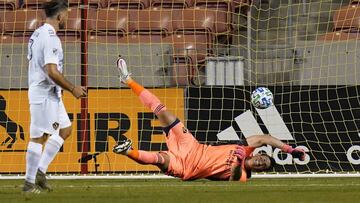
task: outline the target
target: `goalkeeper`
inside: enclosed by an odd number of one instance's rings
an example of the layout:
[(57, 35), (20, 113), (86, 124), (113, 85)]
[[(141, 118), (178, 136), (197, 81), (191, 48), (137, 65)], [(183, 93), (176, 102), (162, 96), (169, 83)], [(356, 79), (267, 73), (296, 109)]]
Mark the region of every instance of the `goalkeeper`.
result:
[(163, 128), (166, 139), (168, 151), (154, 152), (132, 149), (132, 141), (129, 139), (121, 141), (113, 147), (113, 152), (127, 156), (140, 164), (150, 164), (158, 166), (165, 174), (172, 176), (181, 178), (183, 180), (191, 180), (205, 178), (212, 180), (227, 180), (240, 181), (244, 182), (251, 177), (251, 171), (259, 172), (269, 170), (274, 166), (275, 162), (273, 158), (265, 154), (251, 155), (255, 148), (266, 145), (282, 149), (284, 152), (292, 154), (294, 158), (298, 158), (302, 161), (305, 157), (305, 153), (303, 150), (294, 148), (269, 135), (255, 135), (246, 139), (247, 144), (243, 145), (233, 144), (214, 146), (199, 143), (177, 117), (167, 110), (165, 105), (160, 102), (158, 98), (132, 79), (127, 69), (126, 63), (121, 57), (117, 61), (117, 67), (120, 74), (120, 81), (127, 84), (138, 97), (142, 103), (156, 114)]

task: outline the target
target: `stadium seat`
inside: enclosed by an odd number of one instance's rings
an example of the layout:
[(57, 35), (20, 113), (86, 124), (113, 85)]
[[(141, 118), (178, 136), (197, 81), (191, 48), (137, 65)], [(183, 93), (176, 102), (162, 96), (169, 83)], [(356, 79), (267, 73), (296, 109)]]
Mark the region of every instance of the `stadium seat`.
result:
[(178, 8), (182, 9), (185, 8), (189, 8), (193, 6), (194, 2), (193, 0), (152, 0), (151, 2), (151, 6), (155, 8), (159, 7), (164, 8), (174, 8), (178, 9)]
[(89, 43), (99, 43), (106, 44), (104, 43), (129, 44), (159, 44), (164, 41), (163, 40), (164, 37), (160, 35), (140, 35), (136, 34), (120, 35), (109, 35), (101, 33), (99, 34), (100, 33), (91, 32), (89, 38)]
[[(24, 0), (22, 5), (20, 6), (23, 8), (37, 9), (42, 7), (42, 4), (48, 0)], [(102, 1), (88, 0), (88, 3), (91, 8), (98, 8), (102, 7), (105, 0)], [(69, 7), (77, 7), (81, 4), (81, 0), (68, 0)]]
[(2, 33), (16, 35), (31, 35), (32, 32), (41, 25), (44, 19), (45, 15), (43, 11), (42, 10), (36, 11), (38, 10), (16, 10), (14, 11), (6, 11), (0, 12), (0, 30)]
[(360, 40), (360, 31), (358, 30), (354, 30), (354, 32), (343, 32), (339, 31), (327, 33), (326, 34), (319, 37), (318, 40), (321, 41), (337, 41), (354, 40)]
[(201, 7), (214, 8), (218, 9), (221, 8), (225, 8), (230, 11), (234, 9), (233, 1), (225, 0), (195, 0), (194, 5), (196, 7)]
[(18, 0), (0, 0), (0, 10), (14, 10), (18, 8)]
[[(2, 40), (4, 43), (14, 41), (16, 42), (23, 41), (22, 37), (28, 38), (33, 32), (36, 29), (44, 23), (45, 15), (42, 10), (17, 10), (15, 11), (0, 12), (0, 32), (4, 34)], [(64, 30), (59, 30), (57, 33), (60, 38), (67, 41), (75, 41), (75, 39), (80, 37), (81, 25), (81, 18), (80, 9), (69, 9), (68, 20), (66, 23)]]
[(79, 43), (81, 42), (81, 38), (77, 35), (71, 35), (59, 34), (58, 36), (60, 39), (62, 43), (72, 44), (75, 43)]
[(42, 7), (42, 4), (48, 0), (23, 0), (23, 4), (22, 2), (21, 7), (22, 8), (37, 9)]
[(25, 36), (16, 36), (9, 34), (1, 34), (0, 37), (0, 44), (27, 44), (29, 40), (30, 36), (31, 35)]
[(180, 31), (198, 31), (214, 33), (214, 34), (227, 33), (229, 30), (229, 25), (227, 21), (226, 16), (220, 11), (209, 9), (185, 9), (180, 12), (179, 18), (173, 17), (175, 30)]
[[(233, 15), (235, 12), (235, 5), (233, 1), (223, 0), (195, 0), (195, 5), (194, 3), (195, 8), (205, 8), (210, 10), (214, 10), (218, 12), (217, 16), (221, 16), (221, 18), (225, 18), (227, 23), (229, 27), (229, 29), (232, 29), (232, 19)], [(239, 0), (241, 1), (243, 0)]]
[(118, 9), (98, 9), (93, 15), (89, 15), (89, 28), (90, 32), (96, 32), (97, 34), (98, 35), (102, 33), (106, 35), (123, 35), (128, 32), (128, 10)]
[(348, 5), (350, 6), (343, 7), (335, 12), (333, 17), (334, 25), (334, 31), (345, 30), (356, 28), (360, 28), (360, 6), (354, 5)]
[(249, 8), (251, 4), (251, 0), (195, 0), (195, 4), (194, 2), (195, 7), (204, 7), (212, 9), (219, 9), (230, 12), (234, 12), (237, 8), (241, 8), (243, 7), (247, 9)]
[(244, 7), (249, 8), (252, 2), (251, 0), (234, 0), (233, 3), (234, 3), (234, 7), (237, 8)]
[(242, 6), (247, 6), (247, 7), (251, 4), (251, 0), (195, 0), (195, 6), (201, 7), (216, 8), (228, 8), (229, 11), (234, 11), (235, 8), (244, 7)]
[(198, 65), (204, 62), (207, 56), (211, 55), (211, 46), (212, 42), (208, 39), (207, 35), (199, 34), (175, 34), (167, 37), (163, 39), (163, 42), (167, 42), (173, 44), (173, 64), (171, 73), (172, 77), (172, 82), (174, 85), (183, 86), (191, 85), (195, 75), (196, 75)]
[(158, 34), (167, 35), (173, 31), (173, 26), (172, 28), (173, 20), (173, 16), (179, 16), (179, 10), (174, 9), (161, 9), (159, 10), (147, 9), (145, 10), (129, 10), (129, 32), (134, 32), (142, 34)]
[(179, 34), (166, 36), (158, 35), (132, 34), (122, 35), (124, 36), (108, 35), (99, 34), (92, 32), (89, 37), (89, 43), (106, 43), (129, 44), (165, 44), (169, 44), (173, 46), (173, 54), (174, 60), (185, 61), (194, 64), (204, 61), (206, 56), (211, 55), (211, 42), (209, 42), (206, 35), (198, 34)]
[(106, 0), (106, 6), (110, 7), (114, 7), (124, 9), (145, 9), (149, 7), (150, 5), (150, 0)]
[(208, 45), (207, 37), (204, 35), (172, 35), (168, 36), (156, 35), (130, 34), (125, 36), (105, 35), (89, 35), (89, 44), (127, 44), (132, 45), (136, 44), (140, 47), (145, 44), (158, 45), (164, 46), (169, 44), (173, 48), (172, 52), (173, 64), (174, 64), (172, 68), (173, 84), (175, 83), (181, 85), (189, 85), (192, 78), (194, 74), (194, 68), (196, 68), (198, 63), (201, 63), (205, 61), (205, 57), (211, 54)]
[(206, 35), (200, 34), (176, 34), (163, 38), (163, 42), (173, 43), (173, 50), (174, 60), (183, 61), (184, 61), (188, 62), (192, 64), (196, 64), (204, 61), (206, 56), (210, 54), (211, 50), (212, 49), (208, 47), (212, 44), (211, 43)]
[(171, 74), (172, 76), (172, 83), (177, 86), (186, 86), (191, 84), (191, 81), (194, 74), (195, 66), (195, 65), (190, 63), (177, 61), (174, 61), (172, 68)]
[(81, 9), (71, 8), (68, 11), (68, 19), (66, 23), (65, 28), (64, 30), (60, 30), (56, 33), (60, 36), (63, 35), (73, 36), (77, 36), (80, 37), (81, 27)]
[[(92, 8), (100, 8), (105, 7), (106, 2), (105, 1), (107, 0), (99, 0), (101, 1), (95, 0), (88, 0), (89, 7)], [(81, 4), (81, 0), (68, 0), (69, 6), (72, 7), (77, 7)]]

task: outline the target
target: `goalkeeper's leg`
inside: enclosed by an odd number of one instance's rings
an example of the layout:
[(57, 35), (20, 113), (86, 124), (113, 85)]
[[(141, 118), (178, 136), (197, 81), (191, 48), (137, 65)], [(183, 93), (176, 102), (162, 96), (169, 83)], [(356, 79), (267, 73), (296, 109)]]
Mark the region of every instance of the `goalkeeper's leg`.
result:
[(142, 103), (156, 114), (160, 121), (162, 126), (166, 127), (170, 125), (176, 120), (176, 116), (171, 113), (167, 110), (165, 105), (161, 103), (159, 99), (149, 91), (139, 84), (134, 80), (131, 78), (129, 72), (128, 73), (126, 62), (121, 58), (119, 58), (117, 62), (117, 66), (120, 76), (121, 81), (129, 86), (132, 90), (139, 98)]
[(150, 164), (158, 166), (162, 171), (166, 171), (167, 168), (169, 163), (169, 156), (165, 153), (149, 152), (141, 150), (137, 150), (132, 148), (132, 142), (130, 139), (126, 139), (128, 140), (121, 141), (116, 145), (114, 146), (113, 151), (115, 153), (125, 155), (127, 156), (138, 163), (143, 165), (147, 165)]

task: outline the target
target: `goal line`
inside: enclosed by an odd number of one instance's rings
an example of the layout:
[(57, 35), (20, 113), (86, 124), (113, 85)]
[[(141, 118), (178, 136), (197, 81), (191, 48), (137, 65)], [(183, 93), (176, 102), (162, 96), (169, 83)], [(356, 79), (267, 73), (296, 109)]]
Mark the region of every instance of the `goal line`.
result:
[[(116, 175), (79, 175), (73, 174), (75, 175), (49, 175), (47, 178), (55, 180), (73, 180), (77, 179), (78, 180), (85, 179), (89, 180), (94, 179), (151, 179), (175, 179), (177, 178), (165, 175), (158, 174), (154, 174), (120, 175), (122, 174)], [(275, 178), (330, 178), (335, 178), (356, 177), (360, 177), (360, 172), (354, 173), (313, 173), (309, 174), (291, 173), (282, 174), (278, 173), (274, 174), (255, 174), (251, 177), (257, 179), (266, 178), (270, 179)], [(26, 178), (22, 175), (0, 175), (0, 180), (10, 180), (23, 179)]]

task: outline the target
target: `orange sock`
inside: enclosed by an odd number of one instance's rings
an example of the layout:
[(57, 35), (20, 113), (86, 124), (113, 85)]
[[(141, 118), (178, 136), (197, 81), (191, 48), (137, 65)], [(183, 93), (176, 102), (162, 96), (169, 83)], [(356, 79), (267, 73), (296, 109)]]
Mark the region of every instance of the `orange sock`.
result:
[(131, 149), (133, 150), (129, 150), (131, 151), (127, 154), (128, 157), (134, 160), (138, 160), (139, 158), (139, 151), (137, 150)]
[(127, 85), (131, 88), (136, 95), (139, 96), (144, 89), (144, 87), (139, 84), (135, 81), (131, 79), (128, 82), (127, 80)]
[(134, 93), (139, 96), (140, 101), (148, 108), (152, 110), (156, 115), (160, 114), (162, 112), (167, 110), (166, 106), (162, 104), (158, 98), (135, 81), (131, 79), (127, 81), (127, 85), (131, 88)]
[(164, 164), (165, 160), (159, 153), (153, 152), (149, 152), (141, 150), (136, 150), (132, 149), (127, 155), (128, 157), (141, 164)]

